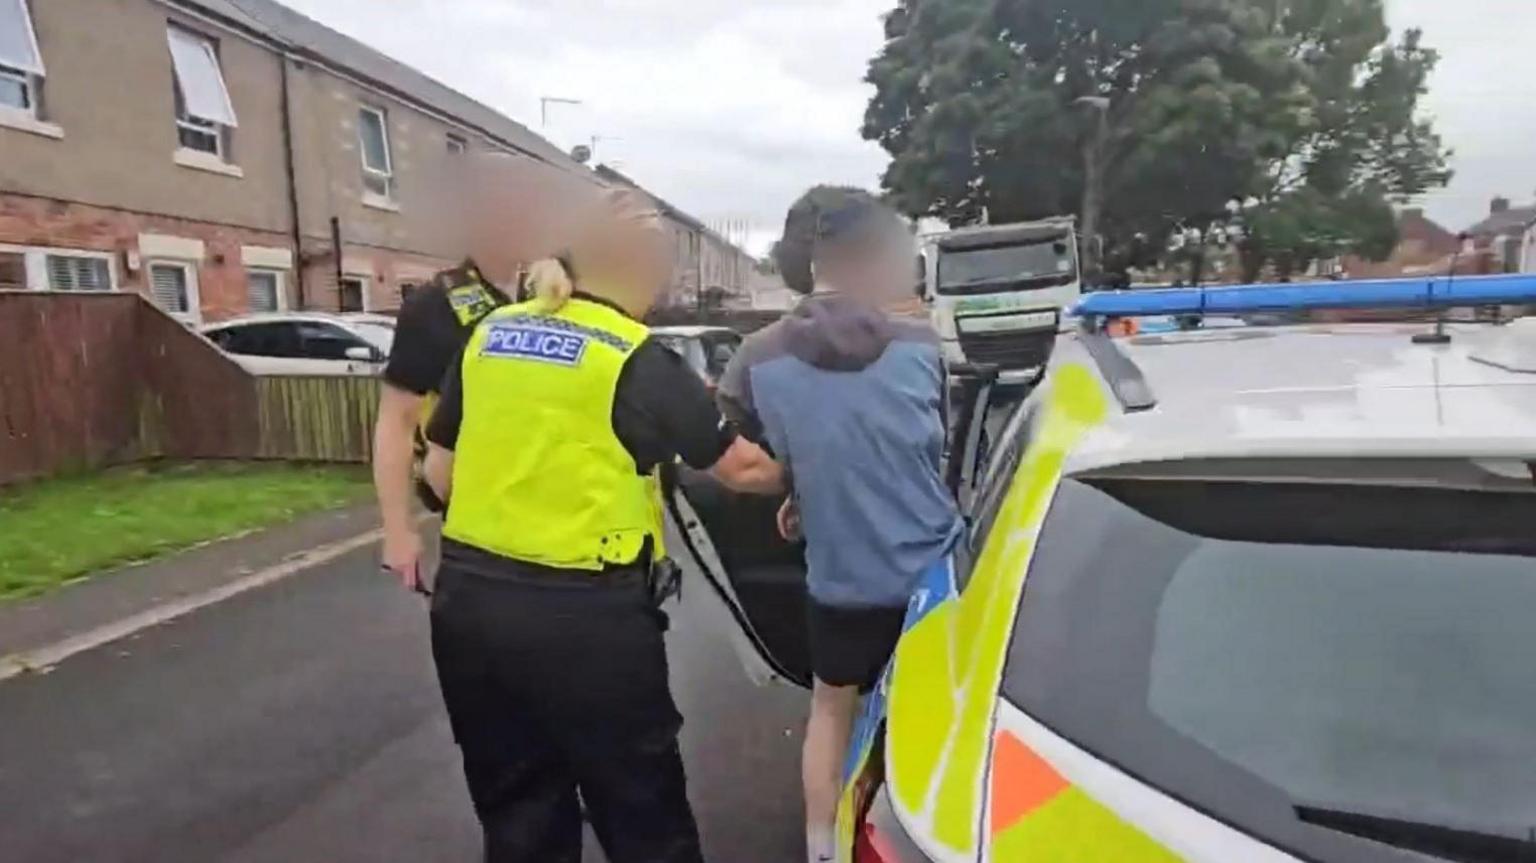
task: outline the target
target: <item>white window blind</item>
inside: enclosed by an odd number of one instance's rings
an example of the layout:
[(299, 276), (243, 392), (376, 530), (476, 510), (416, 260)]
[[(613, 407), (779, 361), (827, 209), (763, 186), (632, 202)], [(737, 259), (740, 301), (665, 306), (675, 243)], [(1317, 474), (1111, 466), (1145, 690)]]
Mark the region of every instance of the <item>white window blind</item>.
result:
[(190, 311), (188, 297), (188, 277), (186, 267), (178, 265), (157, 264), (150, 267), (150, 286), (153, 301), (165, 311), (174, 314), (183, 314)]
[(175, 28), (169, 28), (168, 37), (176, 79), (186, 113), (192, 118), (231, 127), (237, 126), (236, 116), (220, 68), (213, 44), (208, 40), (194, 34)]
[(26, 0), (0, 0), (0, 64), (40, 76), (45, 74), (41, 55)]
[(49, 254), (46, 258), (49, 289), (57, 291), (111, 291), (111, 277), (109, 263), (104, 258)]
[(270, 271), (249, 271), (248, 276), (248, 300), (250, 310), (254, 312), (271, 312), (280, 310), (280, 300), (281, 280), (278, 273)]

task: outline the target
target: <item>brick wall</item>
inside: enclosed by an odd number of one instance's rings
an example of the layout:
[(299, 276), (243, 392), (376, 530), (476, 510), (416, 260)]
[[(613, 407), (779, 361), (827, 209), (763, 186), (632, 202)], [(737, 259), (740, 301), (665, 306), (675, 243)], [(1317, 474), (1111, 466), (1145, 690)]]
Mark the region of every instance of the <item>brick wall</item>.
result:
[[(360, 277), (366, 279), (367, 288), (366, 309), (373, 312), (392, 313), (398, 311), (401, 303), (401, 287), (407, 284), (421, 285), (437, 272), (455, 265), (456, 261), (394, 250), (343, 244), (342, 277)], [(306, 306), (310, 309), (320, 311), (339, 311), (340, 295), (337, 284), (336, 261), (329, 243), (305, 239)]]
[[(109, 252), (117, 256), (118, 289), (148, 294), (145, 267), (129, 272), (125, 265), (124, 252), (139, 252), (140, 234), (156, 234), (203, 241), (205, 254), (196, 264), (203, 323), (210, 322), (249, 312), (245, 266), (241, 255), (243, 246), (291, 248), (291, 240), (285, 234), (273, 232), (17, 195), (0, 195), (0, 244)], [(292, 304), (293, 283), (287, 285)]]

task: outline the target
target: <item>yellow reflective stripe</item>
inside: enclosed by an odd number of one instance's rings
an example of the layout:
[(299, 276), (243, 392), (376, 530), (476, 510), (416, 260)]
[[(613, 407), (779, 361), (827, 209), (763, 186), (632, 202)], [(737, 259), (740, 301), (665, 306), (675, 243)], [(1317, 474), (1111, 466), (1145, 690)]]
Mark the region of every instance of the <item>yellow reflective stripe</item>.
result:
[(1176, 863), (1182, 859), (1076, 787), (1069, 787), (995, 837), (991, 850), (991, 859), (995, 861), (1029, 861), (1033, 863)]
[(956, 602), (946, 601), (923, 617), (902, 637), (897, 648), (888, 715), (888, 742), (888, 759), (895, 799), (907, 812), (920, 813), (924, 811), (931, 778), (936, 775), (948, 736), (957, 714), (957, 694), (951, 666), (953, 660), (950, 641)]
[(1056, 368), (1050, 378), (1040, 430), (1014, 476), (965, 592), (941, 604), (915, 625), (898, 644), (891, 696), (889, 757), (894, 800), (919, 824), (927, 824), (937, 845), (967, 855), (977, 848), (985, 761), (1005, 655), (1035, 539), (1057, 485), (1067, 454), (1092, 427), (1104, 421), (1110, 408), (1095, 374), (1078, 363)]

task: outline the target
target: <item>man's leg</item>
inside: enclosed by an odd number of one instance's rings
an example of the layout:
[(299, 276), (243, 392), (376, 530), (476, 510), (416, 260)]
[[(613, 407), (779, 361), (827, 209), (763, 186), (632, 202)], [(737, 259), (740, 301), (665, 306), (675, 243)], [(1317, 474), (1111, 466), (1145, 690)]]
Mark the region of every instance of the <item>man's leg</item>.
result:
[(834, 687), (816, 679), (803, 750), (802, 773), (806, 812), (808, 859), (814, 863), (835, 860), (835, 821), (843, 783), (842, 774), (860, 698), (858, 686)]
[(461, 575), (448, 563), (439, 577), (432, 612), (432, 646), (443, 696), (461, 753), (469, 791), (484, 834), (486, 863), (580, 863), (582, 838), (575, 779), (554, 740), (526, 706), (504, 660), (507, 646), (497, 637), (510, 622), (504, 606), (520, 601), (524, 592), (471, 575)]
[(813, 599), (808, 608), (808, 626), (815, 683), (803, 754), (802, 773), (806, 803), (808, 859), (814, 863), (836, 859), (835, 821), (843, 784), (843, 771), (862, 693), (874, 688), (900, 637), (905, 608), (867, 608), (828, 606)]

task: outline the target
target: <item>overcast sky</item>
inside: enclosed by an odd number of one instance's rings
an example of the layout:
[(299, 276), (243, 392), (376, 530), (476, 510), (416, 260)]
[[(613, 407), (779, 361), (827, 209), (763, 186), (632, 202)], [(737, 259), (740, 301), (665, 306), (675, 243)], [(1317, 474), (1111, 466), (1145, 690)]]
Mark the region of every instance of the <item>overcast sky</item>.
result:
[[(782, 224), (783, 213), (796, 194), (818, 181), (876, 186), (886, 157), (857, 133), (869, 92), (861, 80), (868, 60), (882, 44), (879, 17), (891, 0), (283, 0), (306, 14), (347, 33), (540, 130), (541, 96), (580, 99), (580, 106), (551, 105), (545, 135), (565, 147), (599, 136), (596, 160), (614, 164), (642, 184), (703, 220), (749, 222), (753, 251), (762, 251)], [(1428, 106), (1456, 153), (1457, 179), (1450, 188), (1426, 200), (1430, 213), (1455, 231), (1483, 215), (1491, 196), (1502, 193), (1526, 202), (1536, 195), (1536, 3), (1531, 0), (1387, 0), (1394, 27), (1419, 26), (1444, 56)]]

